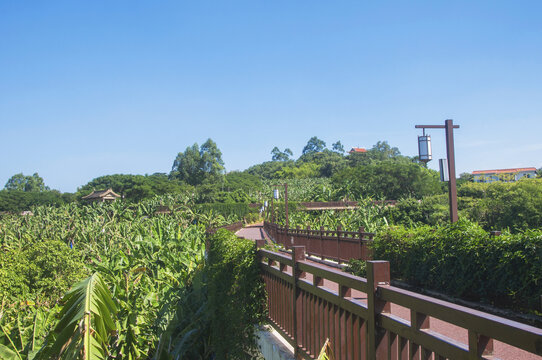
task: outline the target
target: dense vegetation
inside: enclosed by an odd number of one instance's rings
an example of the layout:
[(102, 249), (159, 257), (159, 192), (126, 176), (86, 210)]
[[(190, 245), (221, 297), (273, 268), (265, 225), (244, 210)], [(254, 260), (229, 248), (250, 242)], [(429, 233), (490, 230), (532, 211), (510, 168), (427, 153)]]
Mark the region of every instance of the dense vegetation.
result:
[[(516, 234), (504, 233), (500, 236), (493, 236), (476, 224), (463, 220), (454, 224), (434, 227), (422, 226), (414, 229), (401, 226), (387, 228), (377, 234), (373, 246), (375, 258), (389, 260), (393, 278), (404, 280), (412, 285), (435, 290), (460, 298), (541, 314), (539, 301), (542, 294), (542, 230), (532, 230)], [(359, 274), (363, 275), (363, 268), (354, 261), (352, 265)]]
[[(33, 216), (4, 215), (0, 224), (0, 291), (2, 295), (0, 313), (0, 359), (50, 358), (61, 353), (64, 359), (84, 351), (93, 351), (98, 358), (123, 358), (127, 359), (208, 358), (219, 355), (221, 342), (212, 343), (212, 313), (216, 312), (209, 301), (217, 292), (209, 291), (205, 278), (234, 275), (231, 293), (235, 293), (240, 285), (257, 289), (257, 284), (248, 284), (255, 278), (245, 279), (255, 266), (247, 260), (240, 262), (239, 257), (248, 257), (246, 252), (250, 244), (230, 245), (226, 254), (210, 256), (210, 267), (204, 267), (205, 228), (237, 220), (232, 216), (228, 220), (220, 215), (194, 212), (188, 207), (165, 216), (154, 216), (154, 208), (169, 199), (157, 199), (134, 207), (120, 202), (87, 206), (72, 204), (59, 207), (35, 207)], [(222, 274), (220, 266), (229, 266), (230, 260), (238, 271)], [(85, 347), (87, 334), (91, 338), (93, 350)], [(86, 309), (86, 302), (102, 305)], [(214, 258), (220, 264), (213, 265)], [(254, 306), (247, 300), (247, 306)]]
[[(438, 290), (451, 295), (532, 312), (538, 311), (542, 276), (542, 178), (506, 183), (473, 184), (465, 174), (458, 181), (460, 223), (448, 225), (448, 200), (444, 184), (439, 182), (437, 173), (381, 140), (365, 152), (346, 154), (339, 140), (328, 150), (324, 141), (312, 136), (297, 160), (290, 149), (273, 148), (270, 160), (241, 172), (225, 173), (220, 150), (212, 140), (191, 146), (176, 155), (170, 174), (135, 175), (123, 174), (99, 176), (70, 194), (50, 190), (39, 175), (14, 174), (0, 194), (0, 358), (17, 359), (76, 357), (91, 344), (96, 358), (157, 359), (242, 359), (255, 357), (253, 327), (265, 313), (262, 303), (263, 290), (254, 259), (254, 245), (221, 230), (207, 240), (205, 229), (244, 219), (258, 221), (262, 205), (270, 200), (273, 189), (280, 189), (280, 199), (273, 201), (277, 222), (284, 223), (284, 183), (288, 182), (289, 226), (338, 228), (355, 231), (362, 227), (375, 234), (374, 257), (390, 261), (393, 276), (420, 287)], [(355, 200), (360, 207), (349, 211), (305, 211), (297, 202)], [(123, 198), (112, 204), (82, 204), (81, 196), (110, 187)], [(501, 237), (489, 237), (488, 230), (504, 230)], [(364, 264), (351, 264), (362, 274)], [(392, 207), (380, 200), (398, 200)], [(207, 261), (204, 256), (206, 239), (209, 245)], [(24, 210), (31, 210), (33, 215), (19, 215)], [(170, 210), (159, 216), (155, 210)], [(269, 206), (263, 214), (271, 215)]]

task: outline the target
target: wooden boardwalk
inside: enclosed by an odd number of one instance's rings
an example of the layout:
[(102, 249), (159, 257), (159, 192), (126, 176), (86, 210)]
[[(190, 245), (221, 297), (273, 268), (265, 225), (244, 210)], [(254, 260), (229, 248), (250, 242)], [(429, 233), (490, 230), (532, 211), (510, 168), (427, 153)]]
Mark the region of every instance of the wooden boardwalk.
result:
[[(467, 330), (435, 318), (430, 318), (430, 330), (440, 334), (457, 342), (464, 344), (468, 344), (468, 335)], [(523, 360), (541, 360), (542, 357), (519, 349), (498, 341), (494, 341), (494, 352), (493, 356), (487, 358), (498, 359)], [(240, 237), (253, 240), (259, 240), (263, 239), (267, 242), (272, 242), (268, 235), (263, 229), (263, 225), (257, 224), (239, 230), (236, 234)], [(410, 310), (393, 303), (391, 305), (391, 314), (410, 322)], [(366, 305), (367, 299), (367, 294), (352, 289), (351, 299)], [(338, 284), (325, 279), (323, 286), (333, 292), (338, 292)], [(305, 278), (301, 280), (313, 283), (312, 274), (307, 273)], [(291, 274), (291, 267), (285, 270)]]

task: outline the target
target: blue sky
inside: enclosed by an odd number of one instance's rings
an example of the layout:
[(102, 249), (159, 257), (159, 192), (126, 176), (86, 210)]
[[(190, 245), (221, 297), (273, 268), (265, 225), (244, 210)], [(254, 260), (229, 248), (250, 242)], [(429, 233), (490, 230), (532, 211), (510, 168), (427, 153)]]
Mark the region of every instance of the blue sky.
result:
[[(481, 169), (533, 166), (542, 168), (542, 3), (538, 1), (380, 1), (140, 1), (0, 1), (0, 188), (14, 173), (39, 173), (51, 188), (72, 192), (95, 177), (115, 173), (148, 174), (170, 171), (176, 153), (212, 137), (222, 151), (227, 170), (240, 170), (269, 159), (272, 147), (291, 148), (296, 158), (310, 137), (318, 136), (330, 145), (339, 139), (346, 147), (369, 147), (384, 139), (407, 155), (417, 154), (417, 124), (443, 124), (449, 117), (462, 127), (455, 132), (457, 173)], [(434, 159), (445, 157), (444, 131), (432, 131)], [(438, 168), (438, 161), (433, 161), (429, 167)]]

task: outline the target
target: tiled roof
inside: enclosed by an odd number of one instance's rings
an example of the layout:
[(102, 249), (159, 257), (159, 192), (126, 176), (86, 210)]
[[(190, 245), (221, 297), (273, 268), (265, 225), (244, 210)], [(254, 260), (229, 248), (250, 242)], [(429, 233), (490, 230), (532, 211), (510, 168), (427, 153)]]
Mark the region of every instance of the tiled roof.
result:
[(534, 167), (530, 167), (528, 168), (516, 168), (506, 169), (486, 170), (477, 170), (472, 172), (472, 175), (491, 174), (512, 173), (524, 172), (531, 171), (535, 171), (536, 173), (537, 169)]
[(351, 153), (364, 153), (368, 151), (364, 148), (353, 148), (348, 152)]
[(111, 195), (115, 197), (119, 197), (121, 196), (117, 194), (110, 188), (111, 189), (96, 191), (94, 191), (90, 194), (86, 196), (82, 197), (82, 199), (89, 199), (100, 198), (104, 197), (108, 195)]

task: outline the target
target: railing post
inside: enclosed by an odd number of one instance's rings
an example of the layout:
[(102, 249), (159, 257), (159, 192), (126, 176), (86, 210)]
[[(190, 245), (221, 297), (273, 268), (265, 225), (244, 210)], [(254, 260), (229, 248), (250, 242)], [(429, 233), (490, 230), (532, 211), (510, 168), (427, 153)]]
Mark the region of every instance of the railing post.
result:
[(311, 244), (311, 229), (310, 225), (307, 225), (306, 234), (306, 241), (305, 245), (306, 247), (306, 251), (310, 254), (313, 252)]
[(324, 228), (322, 225), (320, 228), (320, 254), (321, 260), (325, 260), (323, 248), (323, 240), (324, 242), (323, 236), (324, 232)]
[(363, 240), (363, 235), (365, 228), (361, 226), (360, 228), (359, 226), (358, 238), (359, 236), (359, 255), (358, 259), (362, 260), (366, 260), (368, 259), (364, 259), (364, 253), (363, 249), (364, 245)]
[(294, 354), (295, 359), (299, 359), (299, 353), (300, 345), (303, 345), (298, 343), (298, 339), (303, 339), (302, 329), (301, 325), (298, 329), (298, 323), (302, 323), (302, 299), (298, 289), (298, 280), (301, 276), (298, 266), (298, 262), (305, 259), (305, 246), (292, 246), (292, 256), (293, 266), (292, 270), (293, 280), (293, 295), (292, 302), (293, 316), (293, 320)]
[(387, 359), (387, 339), (388, 335), (385, 330), (379, 327), (378, 320), (379, 313), (390, 313), (390, 304), (379, 299), (378, 294), (378, 286), (386, 285), (390, 285), (390, 266), (388, 261), (367, 261), (367, 293), (368, 315), (367, 321), (368, 347), (368, 359)]
[(340, 234), (342, 230), (342, 228), (341, 226), (337, 226), (336, 232), (337, 238), (337, 242), (336, 240), (337, 246), (337, 262), (340, 263)]

